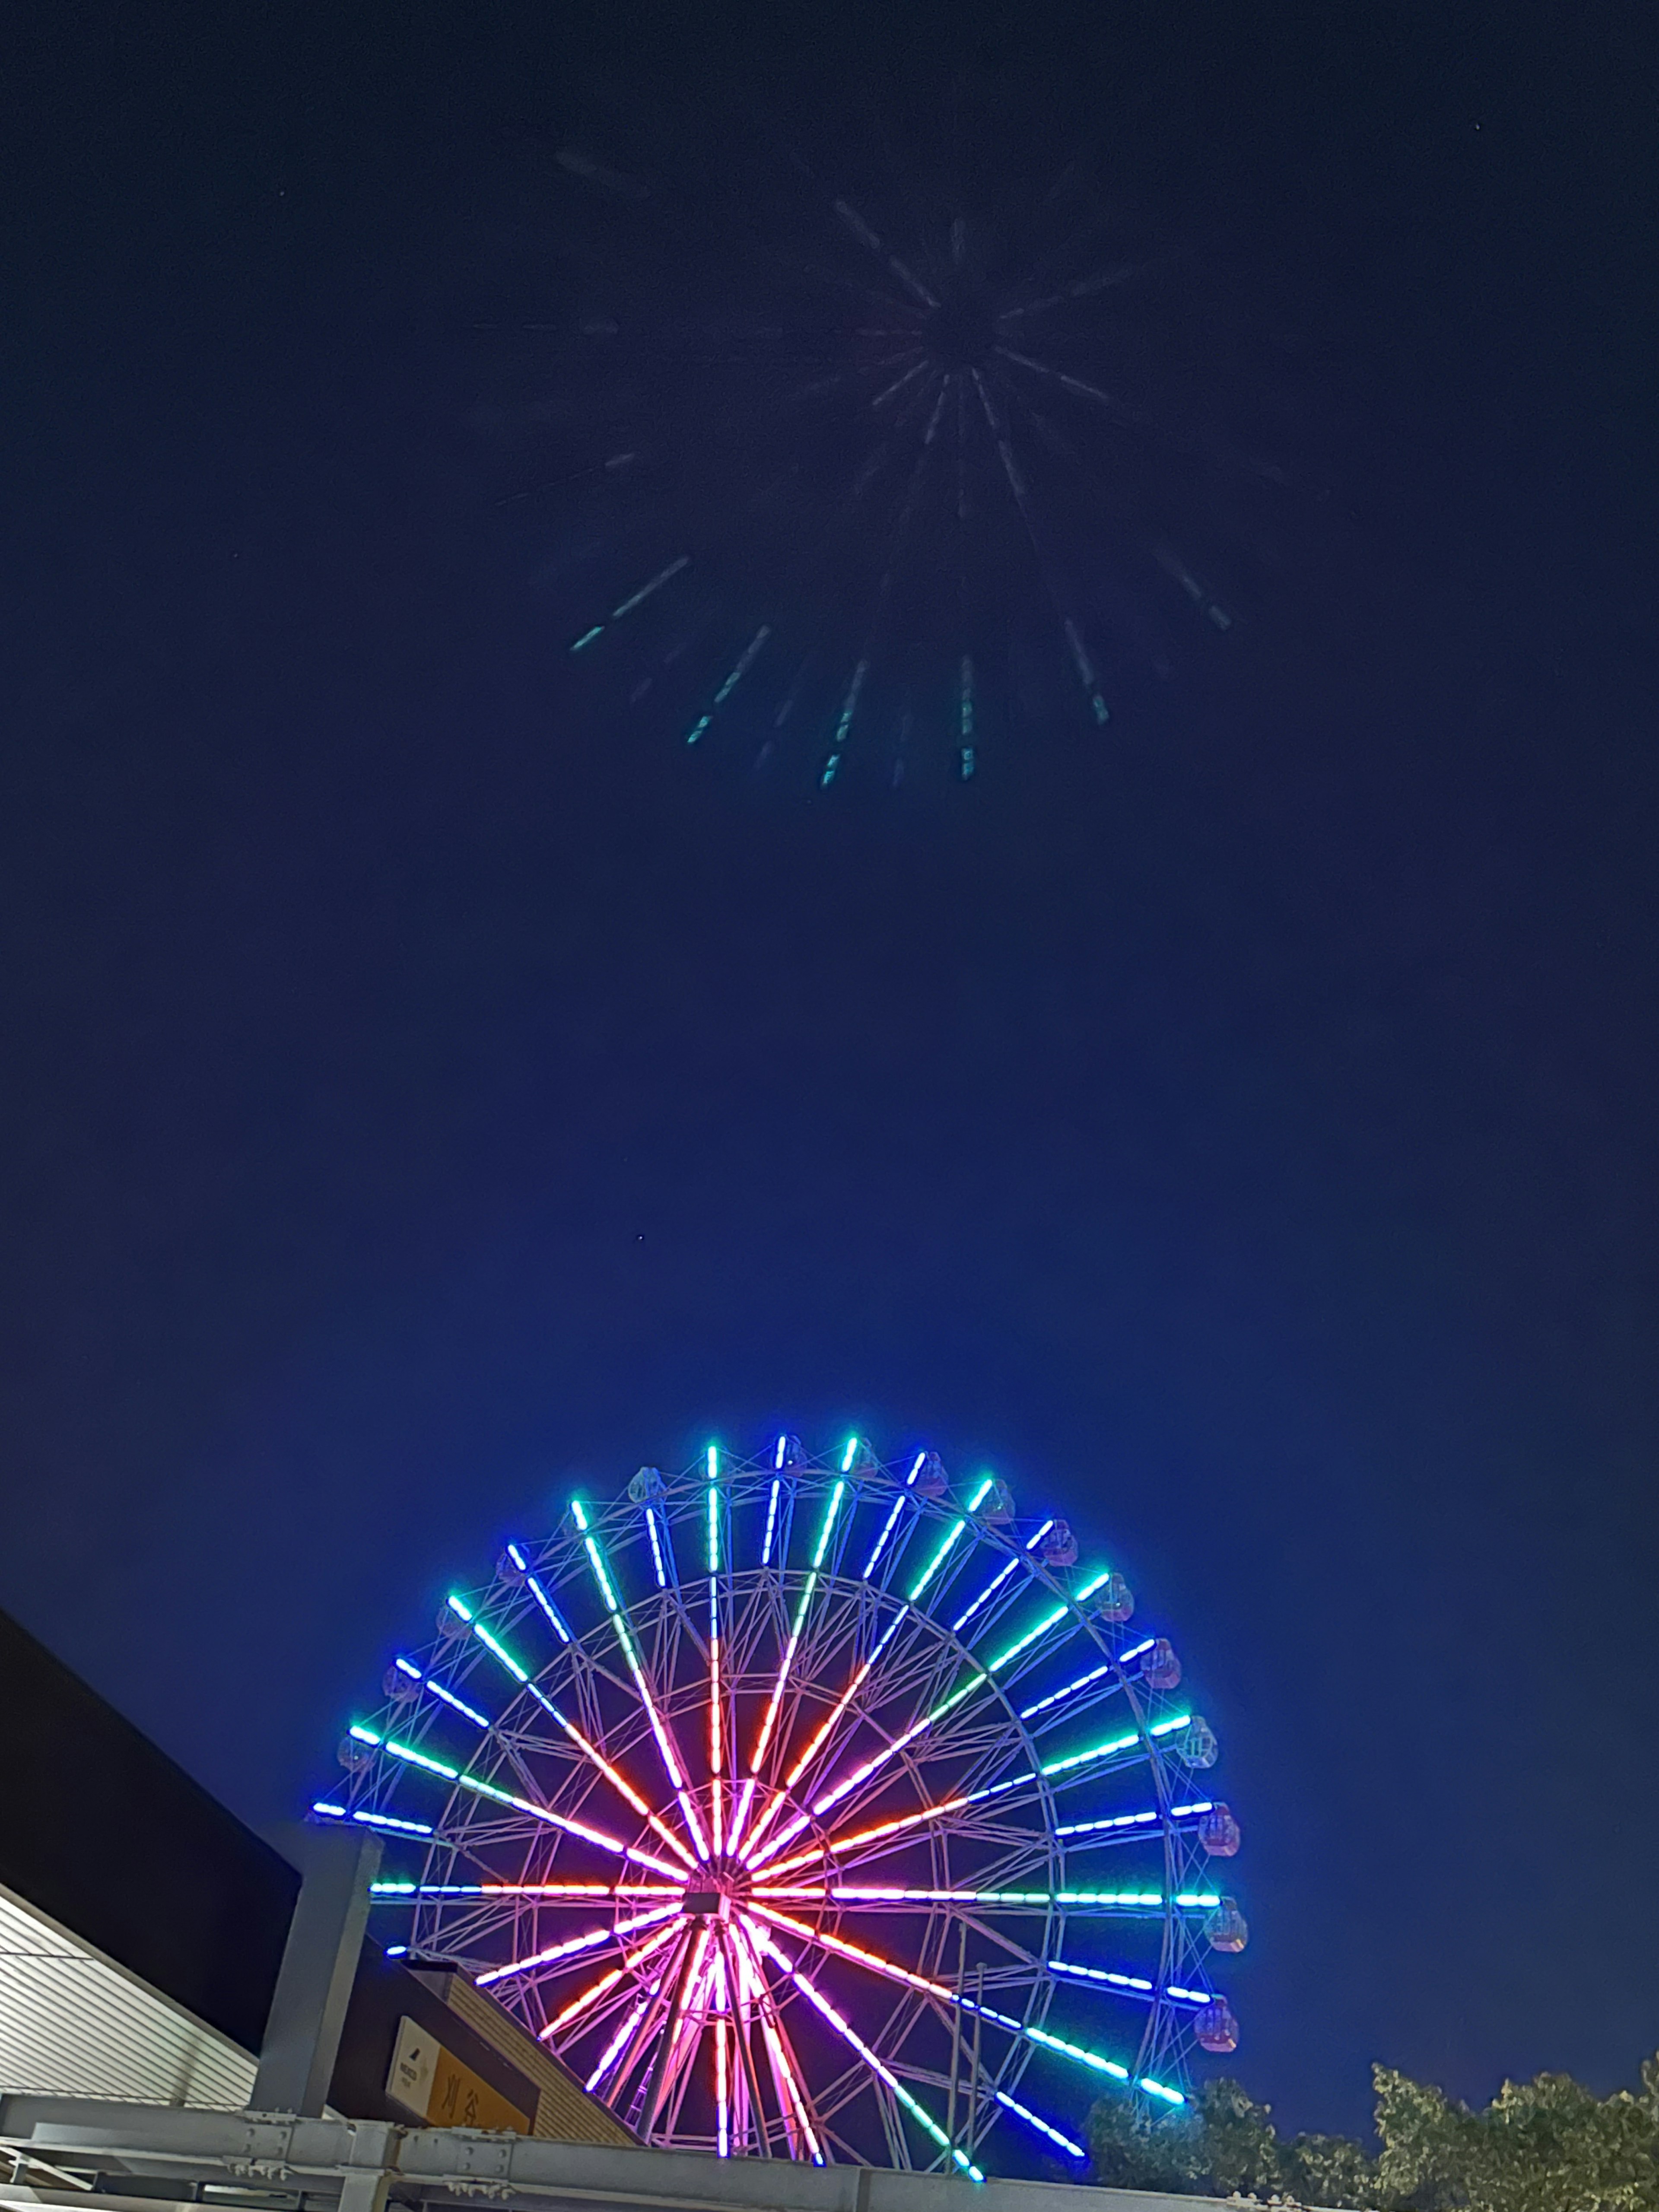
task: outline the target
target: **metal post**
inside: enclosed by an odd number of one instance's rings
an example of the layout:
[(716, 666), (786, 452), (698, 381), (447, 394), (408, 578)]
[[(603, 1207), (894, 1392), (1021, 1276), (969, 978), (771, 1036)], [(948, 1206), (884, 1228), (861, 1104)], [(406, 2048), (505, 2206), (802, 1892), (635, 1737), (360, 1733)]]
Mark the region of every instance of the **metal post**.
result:
[[(749, 2008), (744, 2006), (740, 1997), (732, 2014), (734, 2034), (741, 2057), (751, 2109), (751, 2120), (762, 2157), (769, 2158), (773, 2155), (766, 2113), (762, 2103), (758, 2076), (750, 2041), (752, 2025)], [(738, 1973), (735, 1946), (728, 1942), (725, 1947), (730, 1974), (730, 1984), (733, 1990), (741, 1992), (741, 1979)]]
[(380, 1861), (381, 1838), (358, 1831), (312, 1830), (304, 1879), (288, 1935), (248, 2108), (319, 2118), (324, 2112), (367, 1926), (370, 1883)]
[(975, 2160), (977, 2144), (984, 1969), (982, 1961), (976, 1969), (975, 2008), (971, 2056), (967, 2154), (970, 2162)]
[(665, 2091), (666, 2075), (689, 1989), (693, 1963), (696, 1960), (699, 1947), (695, 1938), (687, 1944), (684, 1963), (658, 2049), (642, 2111), (640, 2131), (642, 2140), (649, 2144)]
[(957, 2092), (961, 2051), (961, 1999), (964, 1992), (965, 1973), (965, 1948), (967, 1924), (965, 1917), (959, 1921), (958, 1964), (956, 1986), (957, 2001), (952, 2007), (952, 2046), (946, 2130), (951, 2154), (947, 2161), (947, 2173), (959, 2171), (956, 2157)]
[(383, 2170), (354, 2168), (347, 2171), (342, 2178), (338, 2212), (386, 2212), (390, 2186), (394, 2177), (392, 2172)]

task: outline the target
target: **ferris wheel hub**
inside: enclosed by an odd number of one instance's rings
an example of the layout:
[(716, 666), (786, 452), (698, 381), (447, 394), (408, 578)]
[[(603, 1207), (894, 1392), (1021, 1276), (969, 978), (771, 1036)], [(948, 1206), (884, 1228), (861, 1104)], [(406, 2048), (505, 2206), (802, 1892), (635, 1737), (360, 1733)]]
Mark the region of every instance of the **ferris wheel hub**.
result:
[(680, 1908), (684, 1914), (696, 1917), (729, 1918), (732, 1904), (747, 1901), (752, 1887), (752, 1876), (748, 1868), (738, 1861), (724, 1858), (709, 1862), (688, 1878)]

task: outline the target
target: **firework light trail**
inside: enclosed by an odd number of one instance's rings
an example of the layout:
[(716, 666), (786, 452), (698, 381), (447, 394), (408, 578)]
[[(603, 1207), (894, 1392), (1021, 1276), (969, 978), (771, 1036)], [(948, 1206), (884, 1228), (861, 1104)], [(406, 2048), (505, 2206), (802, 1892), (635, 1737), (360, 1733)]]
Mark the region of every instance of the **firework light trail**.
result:
[(903, 158), (846, 130), (823, 155), (738, 118), (725, 131), (636, 127), (611, 125), (620, 149), (601, 149), (599, 127), (561, 151), (541, 216), (560, 244), (565, 289), (544, 310), (495, 325), (524, 421), (558, 424), (544, 467), (503, 495), (546, 549), (556, 579), (551, 626), (580, 697), (685, 750), (776, 769), (807, 788), (942, 773), (969, 784), (1018, 737), (1112, 742), (1186, 628), (1216, 642), (1231, 632), (1249, 499), (1283, 471), (1256, 459), (1203, 380), (1226, 351), (1182, 257), (1131, 239), (1084, 157), (1054, 173), (1048, 135), (1005, 140), (1000, 167), (967, 156), (960, 115), (951, 149), (921, 120)]

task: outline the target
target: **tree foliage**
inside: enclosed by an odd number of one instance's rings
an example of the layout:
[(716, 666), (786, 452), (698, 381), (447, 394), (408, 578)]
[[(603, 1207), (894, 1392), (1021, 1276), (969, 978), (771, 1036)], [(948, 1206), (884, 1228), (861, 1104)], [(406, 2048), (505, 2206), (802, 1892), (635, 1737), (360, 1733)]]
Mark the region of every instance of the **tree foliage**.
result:
[(1281, 2141), (1267, 2107), (1231, 2080), (1212, 2081), (1188, 2108), (1153, 2115), (1119, 2097), (1101, 2101), (1089, 2116), (1094, 2179), (1105, 2185), (1376, 2212), (1659, 2212), (1659, 2057), (1644, 2063), (1641, 2090), (1600, 2099), (1567, 2075), (1544, 2074), (1526, 2083), (1507, 2082), (1485, 2110), (1476, 2111), (1389, 2069), (1376, 2068), (1377, 2156), (1349, 2138), (1307, 2134)]

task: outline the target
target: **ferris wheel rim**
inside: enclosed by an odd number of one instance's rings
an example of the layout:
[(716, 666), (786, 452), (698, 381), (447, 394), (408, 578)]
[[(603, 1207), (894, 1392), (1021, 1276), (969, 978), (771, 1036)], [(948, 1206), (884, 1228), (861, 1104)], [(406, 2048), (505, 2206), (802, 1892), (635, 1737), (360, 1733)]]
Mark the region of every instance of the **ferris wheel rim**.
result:
[[(844, 2016), (838, 2024), (854, 2055), (838, 2075), (824, 2084), (812, 2107), (823, 2114), (823, 2136), (841, 2140), (829, 2123), (868, 2088), (872, 2079), (885, 2080), (891, 2094), (886, 2101), (897, 2112), (900, 2100), (914, 2119), (921, 2112), (903, 2086), (904, 2075), (890, 2063), (932, 2005), (937, 2011), (946, 2000), (958, 2029), (973, 2013), (975, 2028), (975, 2067), (978, 2069), (978, 2032), (987, 2021), (1017, 2031), (995, 2069), (986, 2073), (995, 2102), (971, 2143), (967, 2165), (973, 2166), (972, 2153), (1008, 2109), (1061, 2142), (1069, 2141), (1020, 2104), (1012, 2093), (1043, 2044), (1097, 2066), (1101, 2062), (1070, 2041), (1047, 2033), (1044, 2027), (1059, 1990), (1077, 1985), (1060, 1978), (1064, 1975), (1088, 1975), (1095, 1970), (1060, 1960), (1059, 1931), (1064, 1930), (1073, 1902), (1108, 1893), (1066, 1890), (1066, 1868), (1073, 1845), (1059, 1818), (1059, 1790), (1063, 1786), (1056, 1768), (1076, 1765), (1075, 1758), (1049, 1765), (1040, 1757), (1042, 1731), (1030, 1726), (1033, 1716), (1052, 1699), (1022, 1708), (1013, 1694), (1022, 1670), (1015, 1667), (1004, 1680), (995, 1679), (1001, 1660), (988, 1664), (959, 1631), (975, 1611), (986, 1607), (994, 1590), (1006, 1580), (1021, 1597), (1032, 1589), (1042, 1591), (1053, 1601), (1054, 1621), (1065, 1623), (1053, 1649), (1073, 1642), (1081, 1628), (1085, 1647), (1100, 1656), (1096, 1674), (1116, 1671), (1099, 1697), (1121, 1695), (1126, 1700), (1125, 1720), (1133, 1720), (1131, 1732), (1118, 1741), (1136, 1745), (1134, 1763), (1150, 1766), (1154, 1802), (1150, 1814), (1132, 1816), (1147, 1820), (1162, 1844), (1161, 1901), (1150, 1893), (1125, 1893), (1120, 1902), (1137, 1898), (1143, 1920), (1157, 1900), (1161, 1903), (1156, 1976), (1135, 1978), (1102, 1972), (1097, 1978), (1102, 1984), (1134, 1981), (1146, 1997), (1145, 2024), (1137, 2042), (1133, 2069), (1109, 2063), (1104, 2069), (1175, 2103), (1182, 2093), (1146, 2072), (1164, 2048), (1173, 2048), (1174, 1987), (1164, 1992), (1182, 1957), (1194, 1954), (1185, 1918), (1190, 1905), (1218, 1907), (1224, 1902), (1206, 1891), (1187, 1898), (1177, 1892), (1181, 1865), (1191, 1860), (1190, 1849), (1183, 1860), (1176, 1810), (1207, 1812), (1212, 1807), (1176, 1808), (1163, 1750), (1148, 1715), (1157, 1708), (1126, 1674), (1117, 1650), (1094, 1614), (1084, 1608), (1088, 1589), (1078, 1588), (1033, 1556), (1029, 1545), (1017, 1540), (1002, 1528), (975, 1521), (975, 1506), (985, 1496), (986, 1484), (965, 1506), (962, 1498), (937, 1497), (914, 1489), (921, 1456), (911, 1468), (908, 1481), (901, 1478), (897, 1466), (883, 1468), (872, 1455), (855, 1468), (850, 1448), (839, 1471), (826, 1461), (808, 1460), (805, 1455), (785, 1465), (782, 1449), (769, 1464), (763, 1458), (716, 1465), (713, 1455), (676, 1476), (655, 1475), (657, 1487), (643, 1501), (626, 1492), (605, 1506), (577, 1503), (542, 1545), (529, 1547), (554, 1592), (561, 1595), (579, 1550), (586, 1550), (606, 1598), (605, 1609), (578, 1633), (564, 1620), (547, 1589), (537, 1587), (537, 1575), (526, 1564), (530, 1553), (509, 1546), (538, 1605), (561, 1640), (533, 1674), (515, 1658), (500, 1637), (483, 1626), (466, 1601), (453, 1595), (447, 1601), (460, 1620), (460, 1632), (446, 1640), (451, 1652), (461, 1644), (471, 1653), (471, 1642), (478, 1638), (518, 1679), (504, 1709), (488, 1725), (484, 1733), (494, 1748), (516, 1757), (520, 1775), (528, 1776), (527, 1759), (518, 1753), (509, 1717), (523, 1707), (528, 1718), (535, 1717), (537, 1702), (569, 1733), (580, 1733), (538, 1685), (562, 1665), (596, 1714), (601, 1694), (625, 1697), (636, 1688), (648, 1722), (642, 1726), (635, 1714), (629, 1741), (633, 1751), (647, 1743), (654, 1735), (664, 1770), (647, 1795), (633, 1794), (639, 1818), (637, 1827), (615, 1840), (620, 1864), (645, 1881), (656, 1881), (665, 1893), (679, 1881), (684, 1897), (691, 1895), (689, 1879), (701, 1879), (695, 1870), (709, 1863), (708, 1846), (720, 1835), (722, 1792), (736, 1784), (738, 1700), (754, 1692), (754, 1684), (740, 1659), (734, 1658), (723, 1686), (718, 1664), (710, 1711), (719, 1711), (721, 1697), (730, 1697), (732, 1765), (731, 1784), (710, 1775), (708, 1825), (698, 1837), (698, 1818), (686, 1790), (673, 1786), (675, 1760), (663, 1736), (672, 1723), (679, 1721), (698, 1699), (703, 1686), (677, 1683), (671, 1669), (665, 1685), (659, 1678), (654, 1702), (647, 1687), (646, 1668), (638, 1651), (629, 1656), (629, 1632), (623, 1626), (632, 1621), (642, 1643), (646, 1634), (645, 1621), (657, 1614), (652, 1649), (652, 1667), (659, 1670), (665, 1626), (672, 1619), (672, 1641), (675, 1659), (687, 1638), (694, 1644), (698, 1639), (685, 1589), (701, 1580), (707, 1580), (712, 1638), (719, 1642), (720, 1589), (726, 1597), (726, 1619), (735, 1624), (739, 1592), (744, 1624), (755, 1614), (758, 1624), (763, 1595), (776, 1630), (789, 1617), (786, 1593), (797, 1593), (795, 1644), (789, 1647), (793, 1656), (816, 1593), (823, 1593), (812, 1632), (832, 1650), (844, 1643), (851, 1622), (854, 1650), (859, 1630), (866, 1622), (890, 1616), (890, 1625), (875, 1649), (878, 1660), (896, 1635), (907, 1646), (913, 1637), (927, 1647), (927, 1656), (938, 1679), (942, 1659), (955, 1671), (969, 1670), (969, 1705), (980, 1706), (980, 1692), (989, 1689), (988, 1708), (1000, 1715), (998, 1730), (992, 1732), (981, 1719), (981, 1732), (994, 1735), (983, 1755), (993, 1773), (1006, 1761), (1009, 1745), (1018, 1746), (1026, 1758), (1024, 1783), (1031, 1795), (1018, 1798), (1007, 1782), (986, 1786), (980, 1795), (995, 1799), (1000, 1791), (1003, 1807), (1035, 1807), (1034, 1823), (1010, 1834), (1016, 1863), (1022, 1850), (1044, 1857), (1048, 1875), (1044, 1885), (1042, 1941), (1036, 1951), (1025, 1950), (1028, 1984), (1017, 2018), (986, 2004), (983, 1965), (979, 1968), (981, 1994), (975, 2005), (961, 1986), (952, 1991), (932, 1972), (920, 1973), (890, 1960), (885, 1967), (872, 1965), (876, 1954), (839, 1934), (849, 1921), (878, 1909), (872, 1902), (842, 1893), (858, 1891), (861, 1885), (842, 1880), (837, 1890), (827, 1870), (842, 1861), (855, 1872), (883, 1854), (866, 1848), (863, 1856), (848, 1859), (848, 1843), (836, 1844), (836, 1831), (845, 1825), (844, 1805), (863, 1802), (856, 1787), (824, 1789), (824, 1779), (861, 1727), (867, 1727), (883, 1747), (871, 1773), (890, 1770), (867, 1802), (877, 1803), (901, 1774), (923, 1812), (915, 1817), (925, 1832), (927, 1851), (948, 1870), (953, 1839), (960, 1851), (984, 1843), (991, 1824), (982, 1835), (969, 1827), (955, 1830), (928, 1814), (927, 1794), (929, 1760), (936, 1764), (957, 1730), (947, 1711), (938, 1722), (931, 1713), (920, 1738), (915, 1727), (896, 1731), (866, 1705), (851, 1703), (852, 1692), (843, 1695), (830, 1711), (818, 1748), (825, 1753), (812, 1786), (796, 1796), (795, 1786), (810, 1769), (806, 1759), (787, 1789), (779, 1787), (775, 1765), (769, 1780), (757, 1771), (750, 1777), (742, 1819), (755, 1817), (751, 1856), (769, 1826), (787, 1833), (798, 1820), (794, 1858), (804, 1850), (823, 1874), (816, 1919), (786, 1907), (787, 1918), (779, 1921), (776, 1905), (755, 1901), (736, 1872), (721, 1892), (724, 1914), (733, 1897), (740, 1903), (732, 1909), (750, 1933), (744, 1938), (759, 1974), (763, 1963), (775, 1964), (779, 1979), (788, 1977), (793, 1985), (773, 2007), (781, 2021), (798, 2002), (816, 2005), (822, 2014), (828, 2001), (782, 1945), (806, 1941), (821, 1964), (826, 1960), (862, 1965), (871, 1978), (890, 1980), (895, 2002), (868, 2043)], [(596, 1832), (582, 1821), (581, 1808), (594, 1796), (605, 1774), (618, 1781), (613, 1767), (624, 1755), (599, 1729), (595, 1735), (614, 1754), (610, 1761), (590, 1741), (587, 1748), (597, 1763), (571, 1769), (579, 1778), (573, 1793), (561, 1799), (556, 1790), (543, 1808), (477, 1777), (445, 1768), (453, 1786), (441, 1820), (431, 1824), (428, 1863), (453, 1864), (469, 1850), (499, 1848), (505, 1831), (525, 1839), (521, 1832), (550, 1822), (560, 1840), (574, 1832), (591, 1837)], [(878, 1499), (890, 1507), (890, 1532), (909, 1504), (902, 1544), (894, 1548), (895, 1561), (916, 1526), (944, 1527), (948, 1532), (935, 1559), (906, 1598), (894, 1595), (890, 1560), (880, 1587), (872, 1589), (869, 1570), (878, 1563), (873, 1553), (863, 1577), (842, 1570), (848, 1535), (863, 1503)], [(616, 1882), (610, 1899), (612, 1941), (619, 1947), (624, 1922), (642, 1940), (641, 1954), (648, 1961), (659, 1949), (673, 1960), (682, 1960), (682, 2000), (685, 1999), (684, 1978), (691, 1973), (692, 1954), (711, 1991), (722, 1974), (741, 1989), (746, 1967), (738, 1958), (742, 1945), (717, 1930), (710, 1942), (672, 1920), (677, 1912), (687, 1921), (698, 1917), (690, 1907), (665, 1905), (653, 1916), (649, 1905), (642, 1923), (638, 1911), (623, 1914), (623, 1882)], [(969, 1916), (975, 1911), (1009, 1916), (1017, 1909), (1002, 1899), (1014, 1898), (1015, 1891), (966, 1891), (954, 1887), (955, 1877), (935, 1881), (925, 1893), (900, 1887), (891, 1892), (896, 1899), (914, 1899), (927, 1907), (909, 1954), (914, 1965), (939, 1957), (950, 1930), (960, 1925), (964, 1943)], [(949, 1626), (917, 1606), (918, 1595), (952, 1547), (960, 1547), (960, 1556), (939, 1582), (939, 1590), (960, 1584), (962, 1562), (988, 1556), (1000, 1567), (994, 1583)], [(765, 1560), (740, 1569), (734, 1565), (729, 1536), (723, 1566), (714, 1532), (720, 1516), (729, 1531), (732, 1512), (769, 1493)], [(705, 1577), (673, 1565), (671, 1589), (659, 1544), (665, 1538), (672, 1559), (674, 1529), (694, 1519), (700, 1499), (706, 1504), (714, 1566)], [(617, 1588), (608, 1585), (601, 1559), (626, 1551), (639, 1553), (645, 1540), (635, 1522), (642, 1514), (653, 1553), (657, 1587), (624, 1602)], [(785, 1565), (795, 1512), (803, 1497), (830, 1495), (812, 1566)], [(952, 2159), (963, 2164), (961, 2145), (939, 2136), (936, 2124), (931, 2125), (938, 2148), (931, 2164)], [(410, 1765), (418, 1764), (419, 1753), (371, 1730), (353, 1731), (374, 1741), (374, 1748), (410, 1753)], [(787, 1492), (787, 1519), (775, 1566), (772, 1561), (774, 1525), (781, 1498)], [(746, 1645), (733, 1624), (727, 1639), (738, 1653), (754, 1654), (761, 1643), (757, 1624)], [(805, 1692), (799, 1686), (781, 1741), (796, 1740), (790, 1732), (798, 1723)], [(852, 1498), (833, 1553), (826, 1559), (828, 1543), (842, 1501)], [(477, 1978), (497, 1988), (504, 1978), (501, 1966), (471, 1960), (485, 1970)], [(713, 1996), (708, 2001), (714, 2008), (698, 2026), (698, 2037), (725, 2017)], [(564, 1959), (550, 1954), (544, 1963), (548, 1978), (556, 1981), (567, 1969)], [(428, 1668), (422, 1671), (427, 1687), (455, 1703), (458, 1692), (447, 1692)], [(773, 1695), (773, 1709), (780, 1705), (786, 1689), (789, 1662), (786, 1659)], [(733, 1963), (729, 1967), (704, 1966), (704, 1952), (725, 1957), (729, 1948)], [(849, 1711), (856, 1724), (830, 1749), (836, 1728)], [(793, 2141), (787, 2098), (780, 2087), (783, 2136)], [(680, 1843), (672, 1844), (672, 1814), (678, 1804), (683, 1816)], [(618, 1642), (625, 1664), (606, 1658), (605, 1638)], [(1008, 1604), (991, 1604), (985, 1622), (1003, 1619)], [(753, 1875), (763, 1872), (769, 1860), (776, 1860), (769, 1847), (757, 1858)], [(1180, 1988), (1182, 2002), (1208, 1996), (1206, 1989)], [(374, 1820), (358, 1806), (327, 1810)], [(888, 2130), (890, 2150), (896, 2139), (902, 2145), (903, 2124)], [(622, 1969), (611, 1978), (617, 1987), (635, 1987)], [(757, 2142), (778, 2121), (757, 2123)], [(763, 1922), (771, 1930), (769, 1950), (757, 1932)], [(911, 2065), (915, 2078), (926, 2083), (935, 2075)], [(862, 1682), (874, 1662), (865, 1661), (854, 1688)], [(680, 2014), (674, 2014), (669, 2042), (679, 2033)], [(884, 2129), (888, 2127), (887, 2106), (877, 2100)], [(503, 1807), (511, 1806), (518, 1826), (502, 1817)], [(683, 1782), (691, 1771), (680, 1747)], [(442, 1908), (433, 1915), (430, 1925), (445, 1924)], [(927, 1667), (913, 1666), (918, 1680), (927, 1679)], [(585, 2027), (573, 2038), (574, 2049), (588, 2032)], [(714, 1644), (704, 1640), (702, 1650), (706, 1663)], [(918, 1757), (915, 1744), (921, 1740), (927, 1757)], [(689, 1839), (695, 1847), (689, 1860), (683, 1844)], [(536, 1740), (520, 1731), (520, 1747)], [(611, 2015), (602, 2005), (596, 2018), (602, 2021)], [(580, 1946), (570, 1948), (571, 1959), (580, 1959)], [(1009, 1653), (1017, 1654), (1024, 1644), (1018, 1639)], [(975, 2096), (980, 2095), (980, 2075), (976, 2069)], [(720, 1725), (713, 1722), (716, 1752)], [(648, 1996), (659, 1993), (663, 1976)], [(634, 1970), (624, 1951), (624, 1969)], [(1036, 1905), (1038, 1893), (1030, 1893), (1030, 1904)], [(550, 1828), (540, 1826), (544, 1844)], [(756, 1814), (756, 1799), (766, 1793)], [(1027, 1573), (1016, 1571), (1024, 1559)]]

